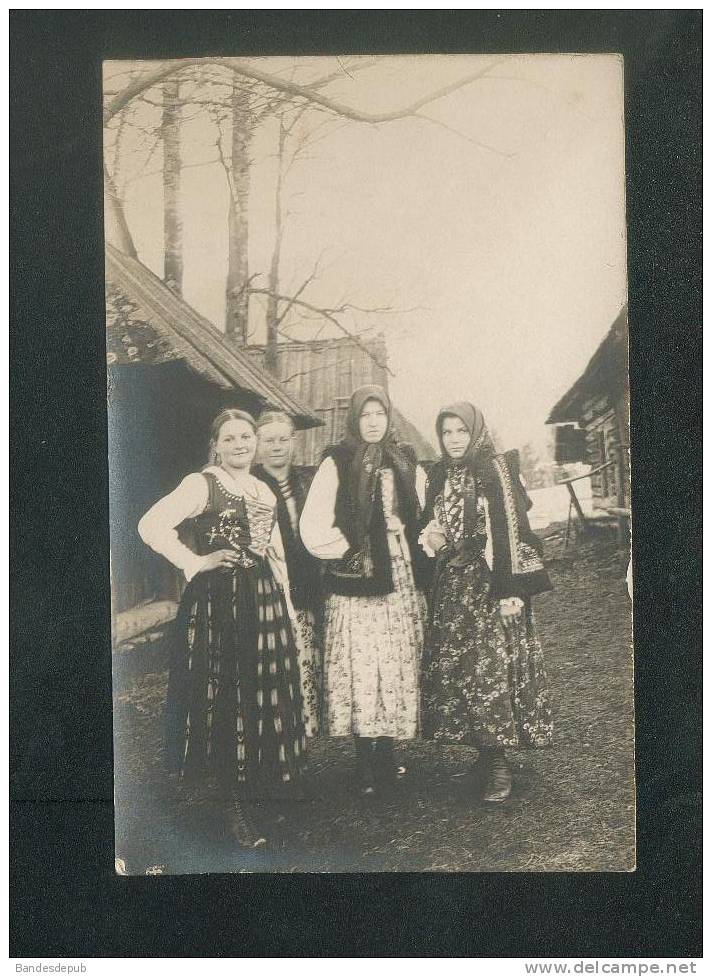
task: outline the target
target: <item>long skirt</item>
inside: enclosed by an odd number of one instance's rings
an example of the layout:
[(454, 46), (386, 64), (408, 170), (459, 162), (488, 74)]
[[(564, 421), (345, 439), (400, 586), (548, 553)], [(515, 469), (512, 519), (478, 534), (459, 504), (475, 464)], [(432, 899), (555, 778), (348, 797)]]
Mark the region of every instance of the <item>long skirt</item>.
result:
[(313, 612), (309, 609), (297, 609), (294, 627), (294, 634), (297, 647), (306, 736), (310, 738), (317, 736), (322, 724), (321, 716), (323, 701), (323, 671), (321, 637), (321, 630)]
[(196, 574), (185, 590), (177, 615), (166, 708), (166, 745), (169, 770), (186, 782), (213, 779), (224, 789), (245, 796), (280, 796), (292, 794), (304, 771), (305, 735), (297, 653), (283, 592), (277, 586), (267, 560), (260, 560), (255, 567)]
[(419, 708), (419, 688), (418, 675), (424, 635), (423, 600), (416, 590), (407, 551), (398, 538), (392, 548), (391, 559), (394, 588), (393, 593), (372, 597), (331, 595), (326, 602), (324, 636), (325, 662), (325, 713), (328, 732), (331, 736), (356, 735), (368, 737), (386, 736), (401, 739), (414, 738), (417, 732)]
[(436, 577), (432, 602), (432, 621), (426, 641), (423, 675), (423, 731), (425, 737), (446, 743), (490, 747), (540, 747), (551, 744), (553, 726), (543, 656), (530, 604), (526, 603), (519, 621), (505, 628), (500, 617), (498, 602), (490, 597), (489, 570), (482, 560), (466, 567), (444, 566)]

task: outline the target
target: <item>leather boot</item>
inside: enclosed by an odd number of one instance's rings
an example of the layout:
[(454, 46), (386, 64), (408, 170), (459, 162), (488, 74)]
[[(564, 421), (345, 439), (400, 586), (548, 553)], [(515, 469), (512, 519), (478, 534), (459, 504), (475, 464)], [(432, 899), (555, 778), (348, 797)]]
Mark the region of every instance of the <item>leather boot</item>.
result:
[(247, 811), (244, 804), (234, 799), (228, 808), (227, 817), (230, 836), (239, 847), (247, 849), (262, 849), (267, 847), (267, 839), (258, 829), (252, 817)]
[(502, 803), (509, 798), (512, 788), (512, 775), (503, 750), (499, 748), (482, 750), (482, 760), (485, 765), (486, 775), (483, 797), (484, 803)]

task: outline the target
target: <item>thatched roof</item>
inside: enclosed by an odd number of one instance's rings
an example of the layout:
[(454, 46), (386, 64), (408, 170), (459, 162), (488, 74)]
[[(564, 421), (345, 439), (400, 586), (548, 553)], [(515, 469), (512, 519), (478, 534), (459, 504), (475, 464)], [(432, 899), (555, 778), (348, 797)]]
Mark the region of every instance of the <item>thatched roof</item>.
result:
[(613, 398), (618, 397), (627, 384), (628, 350), (627, 306), (624, 306), (582, 374), (551, 410), (546, 424), (554, 424), (580, 421), (585, 402), (592, 397), (606, 394)]
[(298, 428), (317, 427), (323, 423), (312, 410), (293, 397), (282, 384), (268, 373), (249, 356), (229, 342), (220, 331), (204, 318), (137, 259), (122, 252), (107, 242), (106, 248), (107, 321), (108, 357), (110, 362), (125, 362), (158, 363), (179, 359), (223, 389), (242, 388), (250, 391), (259, 398), (264, 407), (281, 409), (293, 417)]

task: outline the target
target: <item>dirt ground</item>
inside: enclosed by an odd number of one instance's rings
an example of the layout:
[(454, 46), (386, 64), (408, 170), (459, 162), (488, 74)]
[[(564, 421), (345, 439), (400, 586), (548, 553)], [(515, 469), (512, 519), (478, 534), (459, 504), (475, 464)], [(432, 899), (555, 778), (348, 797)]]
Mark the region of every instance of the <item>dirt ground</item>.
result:
[(440, 747), (418, 741), (398, 744), (398, 756), (410, 772), (391, 797), (365, 803), (354, 791), (356, 770), (351, 740), (319, 739), (310, 748), (314, 794), (307, 800), (287, 806), (271, 803), (248, 808), (271, 843), (267, 851), (243, 851), (229, 838), (218, 802), (208, 796), (175, 792), (164, 780), (161, 753), (161, 713), (166, 683), (165, 650), (115, 656), (116, 848), (129, 875), (221, 871), (339, 872), (380, 871), (631, 871), (635, 864), (633, 681), (630, 608), (623, 565), (610, 536), (580, 542), (564, 550), (560, 526), (542, 532), (555, 591), (535, 599), (535, 609), (547, 663), (554, 709), (555, 746), (542, 751), (510, 751), (515, 777), (512, 797), (503, 805), (489, 809), (478, 801), (478, 783), (465, 773), (476, 756), (474, 749)]

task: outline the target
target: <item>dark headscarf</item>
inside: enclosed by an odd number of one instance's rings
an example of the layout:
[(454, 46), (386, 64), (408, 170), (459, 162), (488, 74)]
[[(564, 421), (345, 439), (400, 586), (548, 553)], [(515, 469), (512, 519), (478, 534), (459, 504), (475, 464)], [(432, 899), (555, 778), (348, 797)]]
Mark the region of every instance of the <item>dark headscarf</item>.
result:
[[(382, 469), (389, 469), (393, 472), (396, 506), (413, 559), (413, 568), (417, 583), (423, 584), (419, 555), (423, 552), (417, 545), (420, 511), (419, 501), (415, 486), (416, 467), (400, 450), (396, 443), (392, 423), (392, 408), (389, 396), (381, 386), (369, 385), (357, 389), (352, 395), (347, 413), (345, 438), (339, 443), (326, 449), (324, 458), (332, 458), (337, 470), (338, 485), (334, 507), (334, 526), (342, 531), (349, 544), (349, 549), (338, 565), (327, 568), (327, 585), (334, 593), (362, 596), (372, 596), (393, 592), (394, 586), (386, 521), (379, 475)], [(387, 412), (388, 420), (383, 438), (376, 444), (367, 444), (361, 437), (359, 419), (365, 404), (370, 400), (376, 400)]]
[[(343, 443), (350, 456), (350, 490), (357, 509), (357, 535), (361, 540), (370, 525), (372, 508), (375, 495), (379, 470), (383, 467), (392, 467), (401, 480), (412, 481), (414, 467), (398, 447), (394, 428), (392, 406), (388, 393), (379, 385), (369, 384), (358, 388), (352, 394), (346, 421), (346, 433)], [(380, 442), (374, 444), (365, 442), (361, 437), (359, 420), (363, 409), (368, 400), (374, 400), (382, 405), (387, 414), (388, 420), (386, 431)]]
[(388, 417), (388, 426), (383, 439), (377, 444), (372, 445), (373, 448), (380, 448), (392, 437), (392, 411), (390, 399), (385, 389), (378, 385), (368, 384), (358, 388), (352, 393), (346, 419), (346, 433), (344, 441), (348, 446), (354, 449), (366, 445), (361, 436), (360, 429), (360, 415), (366, 403), (370, 400), (374, 400), (382, 405)]
[[(379, 470), (383, 466), (384, 456), (393, 462), (398, 454), (393, 441), (391, 401), (387, 393), (381, 386), (371, 384), (362, 386), (354, 391), (351, 397), (346, 420), (346, 432), (344, 443), (351, 457), (350, 470), (350, 483), (351, 497), (355, 505), (357, 524), (354, 528), (357, 540), (362, 540), (369, 526)], [(383, 438), (377, 443), (368, 443), (363, 440), (360, 431), (360, 415), (366, 403), (371, 400), (376, 401), (382, 405), (388, 417), (388, 425)]]

